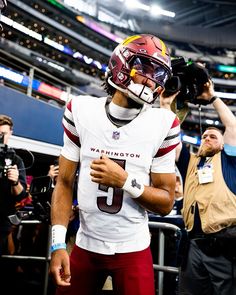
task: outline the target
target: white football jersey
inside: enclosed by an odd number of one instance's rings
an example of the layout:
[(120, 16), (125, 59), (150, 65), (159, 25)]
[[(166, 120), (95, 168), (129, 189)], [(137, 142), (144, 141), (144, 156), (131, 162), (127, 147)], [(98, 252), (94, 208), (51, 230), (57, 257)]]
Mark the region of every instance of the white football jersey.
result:
[(179, 122), (174, 113), (165, 109), (153, 108), (145, 108), (129, 123), (121, 127), (116, 127), (108, 118), (105, 107), (107, 98), (99, 98), (87, 96), (81, 96), (72, 99), (68, 104), (63, 119), (64, 131), (64, 146), (62, 150), (62, 155), (70, 160), (81, 162), (78, 183), (78, 202), (80, 210), (80, 231), (87, 236), (98, 240), (110, 242), (124, 242), (130, 240), (137, 232), (148, 229), (148, 218), (146, 210), (135, 202), (128, 193), (118, 188), (109, 187), (92, 182), (90, 174), (90, 165), (93, 160), (99, 158), (104, 154), (122, 166), (127, 172), (137, 176), (138, 179), (142, 181), (144, 185), (150, 185), (150, 171), (157, 173), (175, 173), (175, 157), (174, 148), (179, 142)]

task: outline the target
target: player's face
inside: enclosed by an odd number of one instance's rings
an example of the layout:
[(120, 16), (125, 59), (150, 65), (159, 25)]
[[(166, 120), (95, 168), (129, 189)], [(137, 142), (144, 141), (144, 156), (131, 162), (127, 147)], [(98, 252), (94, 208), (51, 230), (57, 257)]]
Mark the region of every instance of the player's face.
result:
[(198, 155), (201, 156), (207, 157), (208, 156), (212, 156), (214, 155), (223, 149), (223, 138), (222, 134), (219, 131), (211, 129), (209, 130), (207, 130), (203, 133), (202, 138), (201, 145), (199, 149)]
[(138, 73), (137, 71), (133, 78), (133, 82), (137, 84), (141, 84), (146, 86), (150, 88), (153, 92), (156, 88), (156, 83), (147, 76), (144, 76)]
[(160, 83), (164, 83), (168, 77), (168, 74), (166, 70), (161, 66), (147, 59), (136, 58), (132, 67), (131, 75), (133, 78), (133, 82), (135, 83), (144, 85), (148, 87), (153, 91), (156, 89), (159, 84)]

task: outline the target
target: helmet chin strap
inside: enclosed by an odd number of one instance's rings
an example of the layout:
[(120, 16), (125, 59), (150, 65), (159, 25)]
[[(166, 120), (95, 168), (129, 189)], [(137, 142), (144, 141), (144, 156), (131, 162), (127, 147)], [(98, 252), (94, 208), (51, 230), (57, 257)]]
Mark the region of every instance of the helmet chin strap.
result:
[(144, 104), (146, 103), (149, 104), (153, 103), (153, 91), (148, 87), (144, 85), (134, 83), (131, 79), (131, 81), (127, 88), (129, 97), (137, 102), (137, 103)]
[(142, 105), (146, 103), (148, 104), (152, 104), (154, 100), (153, 97), (153, 91), (148, 87), (144, 85), (135, 83), (131, 80), (129, 85), (128, 85), (127, 89), (124, 89), (116, 85), (111, 79), (111, 77), (108, 78), (108, 83), (115, 88), (120, 91), (126, 94), (127, 95), (137, 103)]

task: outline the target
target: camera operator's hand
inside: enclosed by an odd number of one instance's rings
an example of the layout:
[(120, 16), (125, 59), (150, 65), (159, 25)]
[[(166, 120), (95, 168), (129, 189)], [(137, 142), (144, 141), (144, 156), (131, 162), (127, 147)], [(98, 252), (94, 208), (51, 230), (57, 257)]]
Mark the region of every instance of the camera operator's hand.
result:
[(171, 96), (166, 96), (165, 91), (162, 91), (159, 97), (160, 103), (160, 107), (163, 108), (170, 110), (176, 114), (180, 121), (180, 123), (182, 123), (187, 115), (189, 111), (188, 105), (187, 102), (185, 102), (183, 107), (179, 110), (177, 108), (177, 96), (180, 92), (181, 91), (174, 92), (176, 93), (169, 95)]
[(19, 171), (16, 165), (15, 165), (8, 167), (7, 171), (7, 175), (8, 181), (9, 179), (12, 183), (12, 185), (17, 185), (19, 181)]
[(23, 190), (24, 189), (22, 185), (19, 180), (19, 171), (16, 165), (14, 165), (9, 167), (8, 166), (7, 173), (7, 177), (10, 182), (11, 182), (12, 194), (16, 196), (20, 194)]
[(166, 96), (165, 94), (165, 90), (163, 90), (160, 95), (159, 97), (160, 105), (161, 108), (165, 108), (171, 110), (172, 110), (171, 106), (174, 101), (175, 100), (177, 95), (178, 95), (180, 91), (174, 92), (176, 93), (169, 95), (171, 96)]
[(206, 104), (209, 104), (210, 103), (212, 98), (215, 96), (214, 85), (212, 80), (210, 79), (209, 78), (208, 82), (205, 83), (203, 87), (203, 91), (200, 96), (197, 97), (197, 100), (202, 100), (206, 101)]

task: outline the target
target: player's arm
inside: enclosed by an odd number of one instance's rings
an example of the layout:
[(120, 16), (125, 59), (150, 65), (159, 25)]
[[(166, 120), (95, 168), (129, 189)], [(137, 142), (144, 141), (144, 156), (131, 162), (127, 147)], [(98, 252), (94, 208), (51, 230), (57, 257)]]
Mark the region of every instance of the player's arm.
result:
[(69, 221), (72, 206), (73, 186), (77, 168), (77, 163), (69, 160), (62, 156), (60, 156), (59, 161), (59, 173), (56, 185), (53, 192), (51, 204), (51, 214), (52, 234), (51, 257), (50, 268), (50, 272), (57, 286), (66, 286), (70, 285), (70, 280), (71, 276), (70, 269), (69, 256), (66, 250), (65, 238), (66, 236), (66, 231)]
[[(151, 173), (151, 178), (152, 186), (143, 185), (139, 178), (134, 175), (130, 174), (114, 161), (104, 155), (99, 159), (93, 160), (91, 164), (91, 180), (96, 183), (103, 184), (110, 187), (116, 187), (121, 188), (125, 191), (129, 193), (130, 197), (132, 198), (147, 210), (163, 215), (168, 214), (171, 210), (173, 206), (174, 199), (175, 181), (175, 173)], [(174, 150), (170, 153), (172, 153), (173, 162), (174, 164)]]
[(75, 177), (79, 160), (80, 154), (80, 140), (79, 135), (75, 127), (75, 125), (72, 110), (72, 106), (73, 100), (70, 100), (66, 107), (63, 118), (64, 135), (63, 138), (64, 143), (59, 160), (59, 171), (56, 185), (54, 189), (52, 197), (51, 220), (52, 225), (60, 225), (66, 228), (68, 224), (72, 206), (73, 189)]
[(141, 196), (136, 199), (139, 204), (149, 211), (163, 215), (167, 215), (172, 210), (174, 202), (176, 175), (175, 173), (151, 173), (151, 180), (153, 186), (144, 186), (144, 190)]
[(177, 117), (172, 118), (172, 124), (166, 135), (166, 136), (153, 159), (152, 163), (151, 168), (150, 178), (152, 186), (144, 186), (143, 192), (139, 198), (137, 198), (137, 202), (148, 210), (162, 215), (166, 215), (172, 210), (174, 201), (175, 185), (176, 180), (175, 171), (175, 151), (176, 147), (179, 143), (179, 136), (180, 128), (179, 121)]
[(50, 271), (57, 285), (64, 286), (70, 285), (70, 276), (71, 278), (69, 256), (66, 250), (66, 245), (65, 241), (67, 228), (71, 212), (73, 195), (73, 189), (75, 177), (79, 160), (80, 144), (79, 136), (75, 127), (72, 111), (72, 100), (67, 105), (63, 118), (64, 134), (64, 143), (59, 160), (59, 172), (56, 185), (53, 192), (51, 204), (51, 213), (52, 237)]
[(51, 206), (52, 206), (51, 211), (51, 221), (52, 225), (59, 224), (67, 227), (71, 211), (72, 205), (73, 187), (78, 163), (67, 159), (61, 155), (59, 161), (59, 173), (56, 185), (53, 192)]

